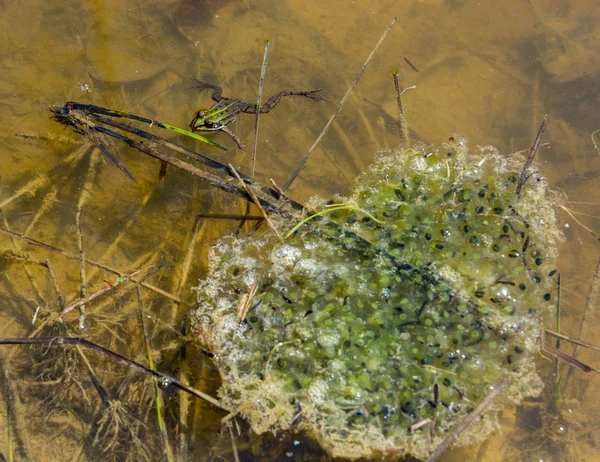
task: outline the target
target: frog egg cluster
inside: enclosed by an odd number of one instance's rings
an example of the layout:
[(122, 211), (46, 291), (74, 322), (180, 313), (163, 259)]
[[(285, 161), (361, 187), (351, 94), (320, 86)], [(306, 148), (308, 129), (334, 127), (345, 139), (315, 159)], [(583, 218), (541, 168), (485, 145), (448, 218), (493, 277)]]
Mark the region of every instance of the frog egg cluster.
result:
[[(335, 200), (341, 205), (308, 220), (283, 242), (272, 234), (249, 240), (224, 239), (212, 251), (209, 277), (198, 286), (199, 307), (193, 313), (199, 333), (214, 355), (223, 379), (221, 398), (230, 409), (243, 415), (256, 433), (300, 428), (318, 440), (333, 455), (353, 458), (378, 456), (391, 452), (426, 457), (502, 379), (511, 378), (510, 400), (539, 393), (541, 387), (532, 362), (542, 327), (540, 315), (555, 302), (556, 248), (562, 237), (556, 226), (552, 203), (544, 182), (528, 181), (517, 198), (515, 191), (524, 160), (503, 157), (491, 148), (469, 153), (464, 141), (438, 146), (425, 146), (389, 153), (358, 178), (352, 196)], [(462, 436), (464, 444), (484, 437), (494, 428), (493, 412)], [(308, 206), (313, 212), (327, 210), (325, 200), (314, 198)], [(411, 426), (427, 420), (431, 422), (411, 432)]]

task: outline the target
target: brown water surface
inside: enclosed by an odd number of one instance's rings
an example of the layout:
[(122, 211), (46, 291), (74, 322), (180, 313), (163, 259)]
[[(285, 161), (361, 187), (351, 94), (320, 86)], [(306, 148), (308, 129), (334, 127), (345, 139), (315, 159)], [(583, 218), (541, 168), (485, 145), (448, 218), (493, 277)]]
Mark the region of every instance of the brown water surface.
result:
[[(290, 97), (261, 118), (256, 177), (266, 183), (271, 177), (282, 186), (311, 146), (393, 16), (399, 18), (332, 127), (289, 192), (300, 202), (315, 194), (347, 193), (355, 176), (371, 163), (381, 149), (396, 147), (401, 141), (392, 74), (399, 71), (402, 87), (417, 86), (402, 96), (412, 138), (438, 143), (460, 133), (473, 145), (493, 145), (506, 154), (530, 147), (545, 114), (549, 125), (538, 155), (544, 177), (568, 198), (557, 214), (567, 237), (559, 264), (562, 277), (561, 332), (600, 344), (594, 332), (600, 325), (600, 292), (589, 295), (600, 252), (600, 153), (590, 134), (600, 128), (600, 6), (596, 0), (542, 0), (495, 2), (468, 0), (373, 0), (369, 2), (325, 0), (204, 1), (198, 0), (73, 2), (0, 1), (0, 65), (0, 202), (2, 227), (79, 255), (78, 228), (85, 258), (131, 273), (164, 260), (169, 264), (147, 281), (181, 300), (182, 304), (143, 287), (145, 318), (157, 368), (179, 376), (215, 396), (219, 377), (209, 359), (193, 346), (182, 347), (183, 316), (194, 300), (191, 289), (206, 270), (208, 247), (224, 234), (236, 231), (237, 221), (195, 219), (199, 213), (243, 213), (246, 204), (213, 190), (183, 172), (171, 168), (160, 182), (158, 162), (115, 143), (111, 149), (137, 180), (135, 184), (81, 136), (51, 120), (47, 107), (77, 101), (131, 112), (185, 128), (198, 107), (211, 105), (209, 97), (194, 90), (194, 78), (222, 85), (225, 95), (255, 101), (265, 40), (271, 41), (264, 90), (265, 98), (281, 90), (322, 88), (330, 103)], [(107, 412), (92, 383), (81, 355), (72, 348), (32, 349), (18, 346), (1, 348), (2, 380), (10, 388), (14, 460), (160, 460), (161, 443), (154, 410), (152, 381), (89, 352), (84, 353), (113, 403)], [(84, 264), (85, 285), (78, 261), (0, 235), (0, 338), (77, 334), (147, 364), (134, 284), (125, 284), (87, 304), (81, 323), (76, 310), (65, 318), (68, 328), (38, 329), (51, 314), (115, 282), (115, 275)], [(573, 371), (540, 357), (539, 362), (547, 387), (543, 397), (502, 413), (501, 431), (478, 447), (450, 450), (441, 460), (542, 460), (547, 461), (600, 460), (600, 400), (594, 391), (600, 384), (598, 374)], [(219, 423), (224, 414), (200, 400), (185, 398), (166, 388), (165, 415), (175, 460), (233, 460), (230, 431)], [(242, 460), (319, 460), (319, 451), (299, 437), (267, 442), (245, 434), (242, 421), (232, 427)], [(241, 153), (223, 133), (211, 138), (231, 148), (223, 153), (163, 131), (162, 135), (248, 171), (251, 149)], [(241, 115), (231, 128), (251, 147), (254, 117)], [(8, 459), (6, 419), (0, 411), (0, 452)], [(578, 358), (599, 369), (598, 355), (581, 349)], [(556, 318), (548, 317), (548, 328), (556, 329)]]

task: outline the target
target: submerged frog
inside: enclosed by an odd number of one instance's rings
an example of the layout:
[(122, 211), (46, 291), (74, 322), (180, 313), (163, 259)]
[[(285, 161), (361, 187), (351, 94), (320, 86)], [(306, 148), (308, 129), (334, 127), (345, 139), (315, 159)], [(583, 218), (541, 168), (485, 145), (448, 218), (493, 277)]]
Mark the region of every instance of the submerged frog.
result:
[[(233, 98), (222, 97), (222, 87), (198, 81), (197, 88), (201, 91), (209, 89), (213, 90), (211, 98), (216, 102), (213, 106), (206, 110), (202, 110), (198, 111), (190, 124), (191, 130), (195, 132), (200, 131), (220, 131), (224, 132), (230, 136), (240, 149), (245, 149), (241, 141), (232, 131), (227, 128), (237, 117), (239, 113), (256, 114), (258, 108), (256, 104), (247, 102)], [(267, 113), (276, 106), (283, 97), (288, 96), (303, 96), (311, 99), (315, 101), (328, 100), (320, 94), (321, 89), (309, 91), (282, 91), (274, 95), (263, 104), (260, 109), (261, 114)]]

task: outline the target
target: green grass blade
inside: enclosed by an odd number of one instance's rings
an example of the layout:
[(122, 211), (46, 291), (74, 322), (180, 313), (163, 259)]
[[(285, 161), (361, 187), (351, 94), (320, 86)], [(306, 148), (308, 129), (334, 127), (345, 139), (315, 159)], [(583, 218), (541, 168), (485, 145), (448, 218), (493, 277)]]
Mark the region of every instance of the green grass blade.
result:
[(223, 146), (208, 139), (202, 136), (184, 129), (183, 129), (170, 125), (160, 122), (156, 121), (154, 122), (167, 129), (171, 130), (175, 132), (198, 140), (223, 150), (229, 150)]

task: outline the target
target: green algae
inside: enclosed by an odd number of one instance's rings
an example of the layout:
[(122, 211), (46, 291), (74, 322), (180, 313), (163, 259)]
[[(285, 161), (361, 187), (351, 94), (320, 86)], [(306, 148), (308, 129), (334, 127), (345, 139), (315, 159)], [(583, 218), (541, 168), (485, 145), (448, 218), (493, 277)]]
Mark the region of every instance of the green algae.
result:
[[(508, 377), (513, 378), (508, 398), (513, 401), (539, 393), (541, 386), (532, 362), (541, 330), (541, 316), (553, 303), (557, 246), (562, 237), (555, 224), (552, 200), (543, 181), (529, 181), (517, 198), (515, 191), (523, 163), (516, 159), (503, 157), (490, 147), (470, 153), (463, 140), (440, 146), (424, 146), (388, 154), (357, 179), (353, 195), (329, 203), (314, 197), (307, 208), (316, 211), (300, 220), (284, 242), (271, 234), (252, 240), (223, 239), (212, 251), (209, 277), (198, 286), (199, 308), (193, 313), (198, 328), (214, 355), (223, 379), (221, 398), (231, 410), (245, 416), (255, 433), (285, 431), (297, 425), (335, 455), (353, 458), (377, 456), (390, 451), (426, 457), (489, 392), (495, 384)], [(484, 438), (495, 426), (493, 411), (460, 439), (464, 444)], [(432, 432), (428, 425), (412, 432), (409, 427), (426, 419), (436, 422)], [(250, 302), (245, 299), (255, 284), (258, 289)], [(239, 311), (244, 302), (250, 307), (245, 314)]]

